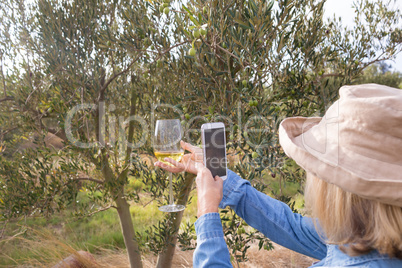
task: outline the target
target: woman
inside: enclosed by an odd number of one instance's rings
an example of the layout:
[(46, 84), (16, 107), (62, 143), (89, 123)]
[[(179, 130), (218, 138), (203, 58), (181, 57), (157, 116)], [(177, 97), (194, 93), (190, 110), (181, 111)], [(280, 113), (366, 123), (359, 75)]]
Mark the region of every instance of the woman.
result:
[(210, 171), (198, 163), (202, 157), (200, 149), (183, 142), (182, 147), (193, 153), (186, 156), (181, 163), (168, 159), (176, 167), (169, 167), (159, 162), (154, 164), (172, 172), (186, 171), (197, 174), (198, 208), (198, 218), (195, 224), (197, 235), (197, 247), (194, 253), (194, 267), (231, 267), (229, 252), (225, 243), (218, 208), (230, 207), (251, 226), (257, 229), (273, 241), (297, 252), (319, 259), (312, 267), (402, 267), (402, 90), (373, 84), (355, 86), (345, 86), (340, 89), (340, 99), (329, 108), (323, 118), (306, 118), (298, 117), (285, 119), (281, 124), (279, 132), (280, 142), (286, 154), (297, 162), (307, 173), (305, 196), (306, 205), (312, 217), (304, 217), (291, 211), (287, 205), (255, 190), (248, 181), (242, 179), (232, 171), (228, 170), (228, 179), (223, 182), (219, 177), (212, 178)]

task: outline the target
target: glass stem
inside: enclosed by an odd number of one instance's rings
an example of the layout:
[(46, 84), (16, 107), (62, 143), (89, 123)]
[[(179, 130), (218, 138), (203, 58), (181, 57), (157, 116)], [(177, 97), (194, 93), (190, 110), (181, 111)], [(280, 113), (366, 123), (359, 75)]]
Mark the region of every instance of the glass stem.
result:
[(169, 173), (169, 204), (172, 205), (174, 204), (173, 192), (172, 187), (172, 173)]

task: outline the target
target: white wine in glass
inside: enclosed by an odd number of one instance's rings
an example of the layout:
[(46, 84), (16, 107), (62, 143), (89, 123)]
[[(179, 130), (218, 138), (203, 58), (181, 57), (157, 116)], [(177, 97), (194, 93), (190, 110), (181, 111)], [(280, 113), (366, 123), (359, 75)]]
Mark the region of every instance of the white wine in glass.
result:
[(182, 151), (155, 151), (155, 155), (158, 160), (159, 161), (160, 161), (171, 166), (174, 166), (168, 162), (164, 161), (165, 157), (170, 158), (178, 162), (182, 160), (181, 159), (184, 154), (184, 152)]
[[(182, 138), (182, 132), (180, 120), (176, 119), (170, 119), (166, 120), (157, 120), (156, 124), (154, 140), (154, 152), (157, 159), (163, 163), (172, 165), (164, 160), (166, 157), (171, 158), (179, 162), (184, 154), (184, 150), (180, 147), (180, 141)], [(160, 211), (167, 212), (177, 212), (185, 209), (185, 206), (176, 204), (174, 202), (172, 186), (172, 173), (169, 173), (169, 204), (158, 208)]]

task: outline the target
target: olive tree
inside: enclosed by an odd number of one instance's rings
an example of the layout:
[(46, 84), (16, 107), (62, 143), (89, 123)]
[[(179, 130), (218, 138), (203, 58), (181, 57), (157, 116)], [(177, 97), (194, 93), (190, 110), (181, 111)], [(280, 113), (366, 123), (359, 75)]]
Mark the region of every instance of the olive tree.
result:
[[(195, 247), (192, 223), (181, 224), (183, 212), (167, 214), (165, 218), (142, 234), (136, 233), (129, 207), (140, 199), (138, 192), (126, 191), (130, 176), (138, 177), (148, 186), (143, 191), (162, 204), (167, 183), (164, 172), (153, 168), (143, 160), (153, 155), (151, 135), (156, 118), (181, 118), (186, 141), (200, 145), (200, 125), (205, 122), (222, 121), (226, 124), (229, 166), (259, 190), (286, 202), (294, 209), (294, 202), (279, 189), (272, 188), (265, 178), (279, 180), (281, 186), (287, 181), (303, 182), (303, 172), (292, 162), (286, 159), (278, 143), (277, 130), (280, 122), (285, 116), (321, 114), (336, 97), (339, 86), (350, 82), (373, 63), (393, 58), (401, 49), (402, 34), (398, 26), (399, 12), (391, 10), (382, 2), (361, 1), (356, 4), (356, 27), (345, 30), (338, 19), (323, 20), (325, 1), (214, 0), (210, 1), (131, 1), (119, 0), (105, 3), (101, 1), (49, 1), (38, 1), (33, 5), (21, 5), (11, 0), (1, 6), (13, 12), (1, 19), (9, 24), (15, 36), (2, 42), (2, 55), (11, 55), (11, 43), (20, 56), (20, 65), (2, 76), (5, 107), (1, 106), (1, 114), (15, 119), (5, 128), (1, 126), (6, 148), (16, 148), (19, 140), (35, 135), (37, 148), (10, 155), (6, 149), (0, 157), (1, 209), (3, 222), (24, 215), (42, 214), (49, 215), (72, 205), (81, 216), (117, 209), (131, 267), (141, 267), (141, 251), (145, 247), (159, 255), (157, 267), (170, 267), (177, 240), (184, 250)], [(226, 238), (234, 262), (246, 261), (250, 242), (258, 241), (259, 247), (269, 250), (272, 246), (269, 240), (249, 227), (230, 210), (221, 210)], [(186, 205), (193, 183), (193, 175), (179, 175), (174, 189), (177, 203)], [(65, 142), (61, 150), (49, 149), (43, 139), (50, 132)], [(77, 204), (77, 193), (82, 186), (87, 188), (90, 206)]]
[[(231, 1), (190, 2), (177, 7), (172, 28), (183, 36), (192, 40), (191, 44), (181, 47), (182, 61), (170, 65), (171, 70), (183, 69), (180, 79), (183, 98), (182, 106), (188, 131), (187, 139), (195, 144), (200, 144), (199, 132), (194, 131), (205, 121), (224, 121), (227, 128), (227, 149), (230, 161), (229, 166), (250, 182), (254, 187), (287, 203), (294, 209), (294, 202), (281, 189), (274, 189), (267, 178), (279, 181), (279, 185), (284, 185), (287, 181), (303, 183), (303, 172), (293, 162), (286, 158), (278, 143), (277, 131), (280, 121), (287, 116), (301, 116), (322, 115), (326, 109), (337, 97), (339, 87), (359, 77), (364, 69), (374, 63), (393, 58), (401, 51), (401, 29), (397, 27), (401, 12), (390, 10), (390, 3), (363, 1), (355, 3), (356, 25), (353, 29), (344, 28), (339, 19), (322, 20), (326, 1)], [(234, 261), (243, 261), (247, 259), (248, 242), (257, 240), (260, 248), (271, 249), (270, 241), (251, 228), (243, 228), (246, 224), (236, 217), (231, 210), (222, 210), (221, 214), (228, 245)], [(177, 67), (180, 62), (185, 68)]]
[[(21, 61), (19, 67), (14, 69), (13, 75), (2, 79), (12, 87), (9, 107), (20, 119), (19, 132), (8, 138), (9, 145), (17, 148), (18, 140), (35, 138), (35, 149), (15, 153), (11, 158), (1, 157), (2, 197), (1, 204), (3, 220), (38, 214), (50, 215), (72, 205), (81, 216), (89, 215), (109, 209), (117, 209), (131, 267), (141, 267), (141, 251), (134, 228), (129, 207), (139, 199), (138, 193), (126, 191), (129, 175), (158, 179), (159, 187), (149, 190), (163, 203), (163, 189), (166, 185), (162, 171), (153, 171), (138, 155), (152, 152), (151, 141), (142, 137), (148, 133), (152, 108), (162, 99), (177, 101), (171, 91), (156, 95), (155, 88), (164, 85), (159, 77), (148, 75), (160, 59), (177, 45), (163, 35), (163, 29), (159, 29), (149, 5), (141, 2), (134, 6), (128, 1), (106, 3), (101, 1), (39, 1), (32, 5), (22, 5), (11, 1), (3, 6), (16, 13), (8, 19), (14, 26), (14, 33), (21, 33), (14, 42), (20, 48)], [(171, 232), (162, 247), (166, 248), (176, 236), (182, 213), (166, 216)], [(186, 203), (192, 176), (182, 176), (183, 183), (178, 195), (178, 202)], [(60, 151), (47, 148), (44, 138), (50, 133), (61, 139), (64, 145)], [(80, 205), (77, 195), (81, 187), (85, 187), (91, 204)], [(155, 49), (149, 49), (152, 35)], [(175, 116), (172, 110), (167, 112), (167, 116)], [(159, 249), (162, 257), (167, 251)]]

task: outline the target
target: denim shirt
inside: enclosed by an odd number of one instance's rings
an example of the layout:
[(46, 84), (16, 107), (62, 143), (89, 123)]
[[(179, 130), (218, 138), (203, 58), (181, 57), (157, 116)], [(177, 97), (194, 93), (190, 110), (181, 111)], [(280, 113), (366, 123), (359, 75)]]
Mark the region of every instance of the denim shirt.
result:
[[(249, 182), (240, 178), (237, 174), (232, 171), (228, 170), (228, 176), (223, 185), (223, 198), (219, 206), (221, 209), (229, 206), (242, 218), (251, 226), (258, 230), (274, 242), (297, 252), (321, 260), (315, 263), (310, 267), (402, 267), (402, 260), (379, 254), (375, 249), (367, 254), (355, 257), (349, 256), (341, 251), (337, 245), (327, 245), (324, 240), (320, 237), (315, 229), (312, 219), (293, 212), (286, 204), (270, 197), (258, 191), (251, 186)], [(230, 255), (224, 239), (224, 235), (220, 218), (219, 213), (209, 213), (201, 216), (195, 223), (195, 227), (197, 235), (197, 247), (194, 253), (193, 262), (194, 267), (232, 267), (230, 260)]]

